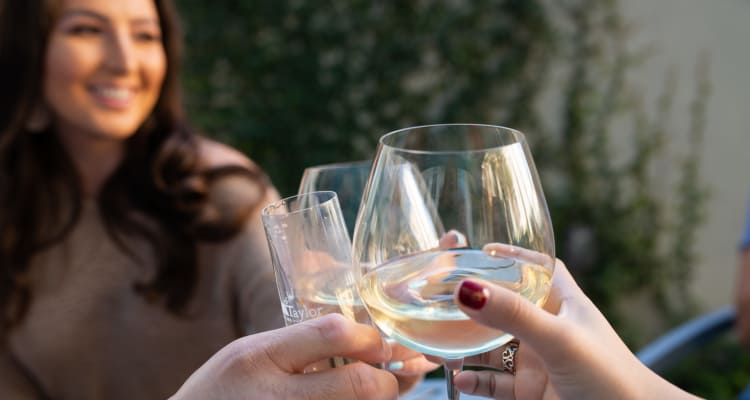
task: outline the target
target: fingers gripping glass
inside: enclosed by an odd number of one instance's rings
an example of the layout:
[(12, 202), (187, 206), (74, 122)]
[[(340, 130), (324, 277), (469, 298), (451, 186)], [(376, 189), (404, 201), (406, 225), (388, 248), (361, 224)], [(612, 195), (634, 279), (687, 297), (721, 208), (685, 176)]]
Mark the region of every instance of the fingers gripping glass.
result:
[(457, 284), (466, 278), (477, 278), (501, 284), (519, 293), (535, 304), (543, 305), (549, 293), (554, 256), (554, 239), (549, 214), (533, 162), (524, 137), (520, 132), (507, 128), (483, 125), (455, 124), (409, 128), (389, 133), (381, 138), (355, 227), (353, 243), (353, 260), (357, 273), (357, 283), (361, 299), (375, 324), (386, 334), (407, 347), (445, 359), (450, 399), (459, 399), (452, 385), (452, 377), (462, 366), (463, 358), (499, 347), (512, 339), (509, 334), (474, 323), (454, 305), (453, 293)]

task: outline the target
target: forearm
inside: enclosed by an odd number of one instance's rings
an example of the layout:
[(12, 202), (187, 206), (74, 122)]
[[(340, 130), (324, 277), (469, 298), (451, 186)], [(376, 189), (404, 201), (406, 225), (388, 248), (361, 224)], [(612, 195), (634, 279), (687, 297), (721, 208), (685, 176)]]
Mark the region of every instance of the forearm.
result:
[(750, 347), (750, 248), (744, 248), (739, 255), (739, 264), (736, 282), (735, 295), (735, 300), (737, 320), (737, 328), (739, 339), (744, 345)]
[(739, 306), (746, 304), (750, 301), (750, 248), (745, 248), (740, 251), (739, 256), (739, 263), (737, 275), (735, 295), (737, 304)]

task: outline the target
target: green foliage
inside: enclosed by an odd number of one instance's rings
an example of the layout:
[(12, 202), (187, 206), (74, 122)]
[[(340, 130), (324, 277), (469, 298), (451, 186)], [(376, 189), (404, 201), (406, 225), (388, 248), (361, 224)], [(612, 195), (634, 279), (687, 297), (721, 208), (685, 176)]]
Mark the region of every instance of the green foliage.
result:
[(735, 399), (740, 392), (750, 384), (750, 354), (738, 344), (735, 338), (726, 337), (713, 343), (700, 351), (690, 355), (677, 366), (663, 374), (666, 379), (692, 394), (708, 399)]
[(266, 169), (283, 194), (295, 192), (303, 169), (307, 166), (343, 160), (370, 159), (379, 136), (400, 127), (437, 122), (460, 121), (503, 123), (516, 126), (533, 117), (528, 111), (542, 81), (550, 35), (546, 14), (539, 1), (506, 0), (373, 2), (364, 0), (312, 1), (271, 1), (179, 2), (187, 28), (188, 48), (186, 81), (190, 112), (196, 123), (208, 132), (243, 149)]
[[(179, 1), (187, 32), (188, 46), (185, 81), (191, 118), (204, 131), (245, 151), (265, 169), (284, 195), (295, 192), (303, 169), (315, 164), (371, 158), (379, 135), (406, 126), (445, 122), (475, 122), (511, 126), (527, 132), (546, 190), (557, 237), (558, 250), (586, 291), (622, 332), (638, 331), (617, 313), (617, 300), (637, 291), (656, 299), (663, 317), (680, 317), (691, 310), (685, 286), (696, 258), (692, 251), (695, 231), (701, 220), (705, 191), (698, 175), (707, 85), (701, 86), (694, 106), (690, 148), (675, 177), (655, 177), (655, 171), (667, 163), (666, 150), (670, 133), (663, 117), (670, 112), (675, 80), (667, 78), (663, 96), (653, 113), (647, 113), (627, 75), (644, 57), (627, 49), (628, 30), (620, 16), (616, 0), (409, 0), (396, 2), (299, 0), (198, 2)], [(613, 145), (617, 121), (631, 121), (630, 143)], [(554, 98), (559, 103), (551, 108), (543, 99)]]
[[(688, 137), (689, 147), (676, 163), (677, 173), (669, 174), (669, 139), (675, 138), (667, 126), (675, 90), (674, 71), (668, 71), (661, 96), (651, 112), (646, 111), (635, 82), (627, 74), (644, 62), (644, 54), (627, 49), (628, 27), (619, 14), (616, 1), (583, 0), (565, 3), (560, 11), (570, 22), (569, 30), (557, 32), (563, 43), (561, 54), (568, 62), (564, 72), (561, 117), (535, 150), (545, 182), (560, 255), (568, 264), (577, 280), (628, 341), (634, 344), (642, 344), (637, 322), (620, 313), (623, 296), (644, 295), (655, 301), (657, 315), (666, 318), (666, 326), (674, 324), (697, 311), (686, 288), (696, 259), (694, 248), (696, 230), (702, 222), (706, 191), (700, 179), (700, 156), (704, 127), (705, 103), (709, 93), (706, 60), (700, 60), (696, 71), (698, 85), (690, 111), (692, 119)], [(615, 147), (616, 134), (627, 134), (630, 145), (621, 138)]]

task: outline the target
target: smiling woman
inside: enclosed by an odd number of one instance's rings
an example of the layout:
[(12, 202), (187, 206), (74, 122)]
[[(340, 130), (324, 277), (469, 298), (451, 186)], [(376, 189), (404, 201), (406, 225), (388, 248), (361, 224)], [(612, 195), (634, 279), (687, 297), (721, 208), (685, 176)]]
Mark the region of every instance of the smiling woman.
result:
[[(433, 366), (419, 354), (402, 349), (385, 352), (374, 329), (339, 320), (320, 321), (329, 344), (291, 353), (279, 360), (268, 359), (278, 347), (306, 347), (304, 327), (254, 336), (238, 342), (236, 338), (282, 325), (282, 317), (260, 216), (262, 207), (279, 198), (263, 171), (242, 153), (194, 133), (185, 121), (178, 88), (181, 38), (171, 0), (0, 0), (0, 193), (0, 399), (163, 399), (179, 390), (179, 398), (195, 398), (224, 397), (246, 398), (248, 391), (261, 398), (296, 398), (313, 395), (315, 386), (330, 398), (395, 398), (396, 380), (390, 372), (359, 363), (314, 377), (302, 375), (298, 363), (310, 362), (309, 357), (360, 356), (367, 362), (397, 361), (400, 389), (408, 388)], [(231, 341), (235, 346), (217, 354), (213, 363), (206, 360)], [(355, 382), (375, 382), (368, 391)], [(363, 328), (373, 341), (363, 343)], [(360, 332), (335, 338), (339, 332)], [(347, 353), (346, 342), (356, 346)]]
[(72, 0), (66, 2), (52, 28), (45, 58), (44, 98), (51, 112), (57, 133), (68, 150), (102, 155), (85, 161), (100, 167), (92, 169), (79, 165), (81, 171), (96, 171), (96, 175), (84, 180), (84, 191), (93, 194), (121, 158), (123, 139), (132, 136), (151, 112), (159, 96), (166, 72), (167, 59), (161, 39), (161, 28), (156, 5), (150, 0), (111, 2)]
[(79, 135), (93, 136), (100, 139), (121, 139), (133, 134), (153, 108), (158, 98), (166, 71), (166, 60), (157, 11), (152, 1), (113, 2), (70, 1), (56, 22), (50, 35), (45, 64), (44, 96), (57, 118), (57, 129), (68, 141)]
[(0, 398), (148, 399), (169, 397), (189, 375), (222, 346), (245, 334), (280, 326), (281, 317), (260, 218), (261, 206), (279, 197), (261, 169), (239, 152), (191, 132), (184, 119), (178, 87), (180, 37), (174, 8), (168, 0), (0, 0), (0, 127), (0, 371)]

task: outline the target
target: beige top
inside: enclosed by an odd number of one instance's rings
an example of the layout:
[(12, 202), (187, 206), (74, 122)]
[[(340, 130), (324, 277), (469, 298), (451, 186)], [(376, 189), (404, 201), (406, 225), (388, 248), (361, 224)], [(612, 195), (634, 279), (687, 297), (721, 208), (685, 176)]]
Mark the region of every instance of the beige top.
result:
[[(31, 266), (33, 302), (22, 324), (10, 331), (6, 350), (0, 347), (0, 399), (40, 398), (31, 390), (35, 384), (54, 400), (121, 399), (164, 399), (175, 392), (191, 373), (223, 346), (243, 334), (275, 328), (283, 325), (270, 259), (260, 218), (261, 207), (277, 198), (276, 190), (269, 190), (253, 213), (242, 233), (226, 243), (199, 246), (199, 278), (189, 309), (194, 316), (188, 318), (178, 317), (159, 305), (150, 304), (133, 290), (132, 284), (152, 276), (155, 266), (152, 248), (146, 243), (133, 242), (139, 253), (147, 255), (147, 262), (141, 264), (128, 256), (108, 237), (94, 202), (86, 203), (79, 223), (66, 239), (34, 259)], [(242, 190), (230, 190), (235, 202), (243, 198)]]

